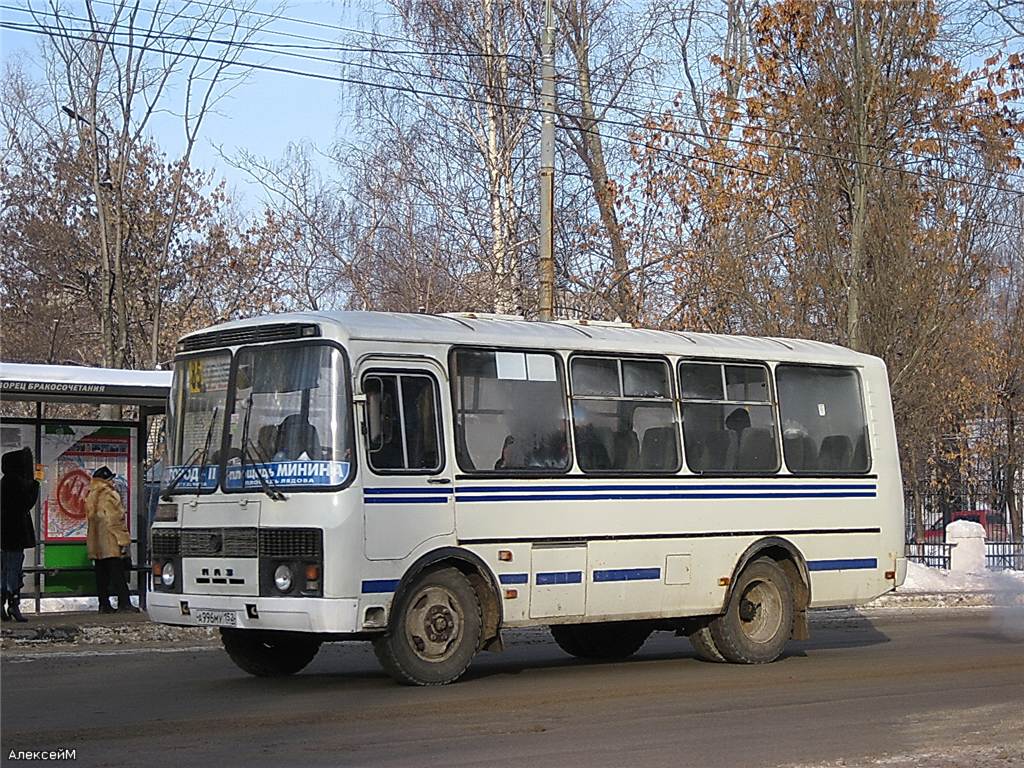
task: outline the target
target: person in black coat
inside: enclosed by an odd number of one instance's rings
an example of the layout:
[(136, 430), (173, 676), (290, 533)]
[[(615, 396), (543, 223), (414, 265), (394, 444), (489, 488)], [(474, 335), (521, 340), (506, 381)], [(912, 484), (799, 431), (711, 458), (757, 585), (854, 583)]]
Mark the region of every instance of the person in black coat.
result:
[(36, 547), (35, 532), (31, 515), (39, 495), (39, 484), (34, 478), (34, 464), (31, 450), (26, 447), (20, 450), (5, 453), (0, 460), (2, 475), (0, 482), (0, 554), (2, 558), (2, 602), (0, 612), (3, 620), (13, 619), (20, 622), (26, 621), (20, 610), (20, 593), (23, 582), (24, 549)]

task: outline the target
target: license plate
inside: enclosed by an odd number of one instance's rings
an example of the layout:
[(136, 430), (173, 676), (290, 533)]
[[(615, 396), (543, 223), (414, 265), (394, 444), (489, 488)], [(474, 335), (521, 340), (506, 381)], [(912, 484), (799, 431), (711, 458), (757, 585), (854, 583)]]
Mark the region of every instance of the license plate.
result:
[(197, 624), (233, 627), (237, 625), (237, 619), (235, 611), (193, 610), (192, 614)]

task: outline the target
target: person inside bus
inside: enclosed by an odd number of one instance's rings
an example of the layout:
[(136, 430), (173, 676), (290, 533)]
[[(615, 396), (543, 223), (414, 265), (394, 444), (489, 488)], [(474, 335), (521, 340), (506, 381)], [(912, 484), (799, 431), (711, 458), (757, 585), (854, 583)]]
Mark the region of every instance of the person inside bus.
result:
[(317, 429), (301, 414), (291, 414), (284, 419), (279, 426), (276, 441), (276, 450), (273, 457), (275, 461), (314, 460), (322, 459), (322, 451)]
[(495, 470), (511, 468), (513, 460), (512, 458), (513, 448), (515, 444), (515, 438), (511, 435), (507, 435), (504, 440), (500, 456), (493, 466)]
[(726, 417), (725, 422), (726, 428), (735, 432), (737, 439), (737, 443), (739, 443), (745, 430), (751, 427), (751, 421), (750, 416), (745, 408), (740, 407), (735, 409)]

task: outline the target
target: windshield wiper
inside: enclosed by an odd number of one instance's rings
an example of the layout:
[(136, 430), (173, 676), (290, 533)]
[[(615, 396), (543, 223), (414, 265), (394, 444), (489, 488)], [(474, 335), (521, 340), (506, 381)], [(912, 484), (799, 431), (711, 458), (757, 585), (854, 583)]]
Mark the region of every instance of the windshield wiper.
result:
[(245, 481), (244, 469), (245, 463), (245, 457), (249, 455), (250, 445), (256, 461), (251, 462), (261, 486), (262, 491), (273, 500), (278, 501), (284, 501), (288, 498), (278, 488), (268, 476), (265, 466), (268, 462), (263, 456), (258, 447), (253, 444), (250, 439), (243, 446), (243, 488)]
[(274, 501), (284, 501), (287, 497), (265, 475), (266, 470), (265, 465), (269, 463), (257, 446), (253, 445), (249, 437), (250, 416), (252, 410), (253, 394), (251, 390), (246, 402), (246, 411), (241, 438), (241, 468), (242, 488), (246, 489), (246, 477), (245, 470), (247, 457), (250, 457), (250, 447), (251, 445), (256, 459), (252, 464), (260, 484), (261, 490)]
[(188, 471), (194, 464), (200, 450), (197, 446), (192, 452), (184, 464), (179, 468), (179, 472), (163, 491), (160, 497), (161, 501), (172, 501), (172, 492)]
[(202, 464), (197, 484), (197, 496), (202, 486), (202, 470), (204, 469), (219, 406), (213, 408), (202, 451), (197, 447), (192, 453), (177, 475), (160, 496), (162, 501), (169, 501), (173, 499), (172, 493), (190, 469), (200, 463)]

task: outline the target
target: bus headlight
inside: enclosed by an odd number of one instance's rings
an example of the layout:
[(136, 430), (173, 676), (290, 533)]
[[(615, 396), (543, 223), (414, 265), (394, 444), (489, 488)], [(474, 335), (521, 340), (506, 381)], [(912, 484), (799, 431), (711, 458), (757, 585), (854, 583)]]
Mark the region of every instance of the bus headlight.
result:
[(160, 578), (164, 586), (169, 588), (173, 586), (176, 577), (175, 570), (173, 563), (169, 561), (166, 561), (161, 569)]
[(282, 593), (286, 593), (291, 590), (293, 582), (293, 574), (291, 568), (285, 564), (281, 564), (276, 569), (274, 573), (274, 582), (277, 589)]

